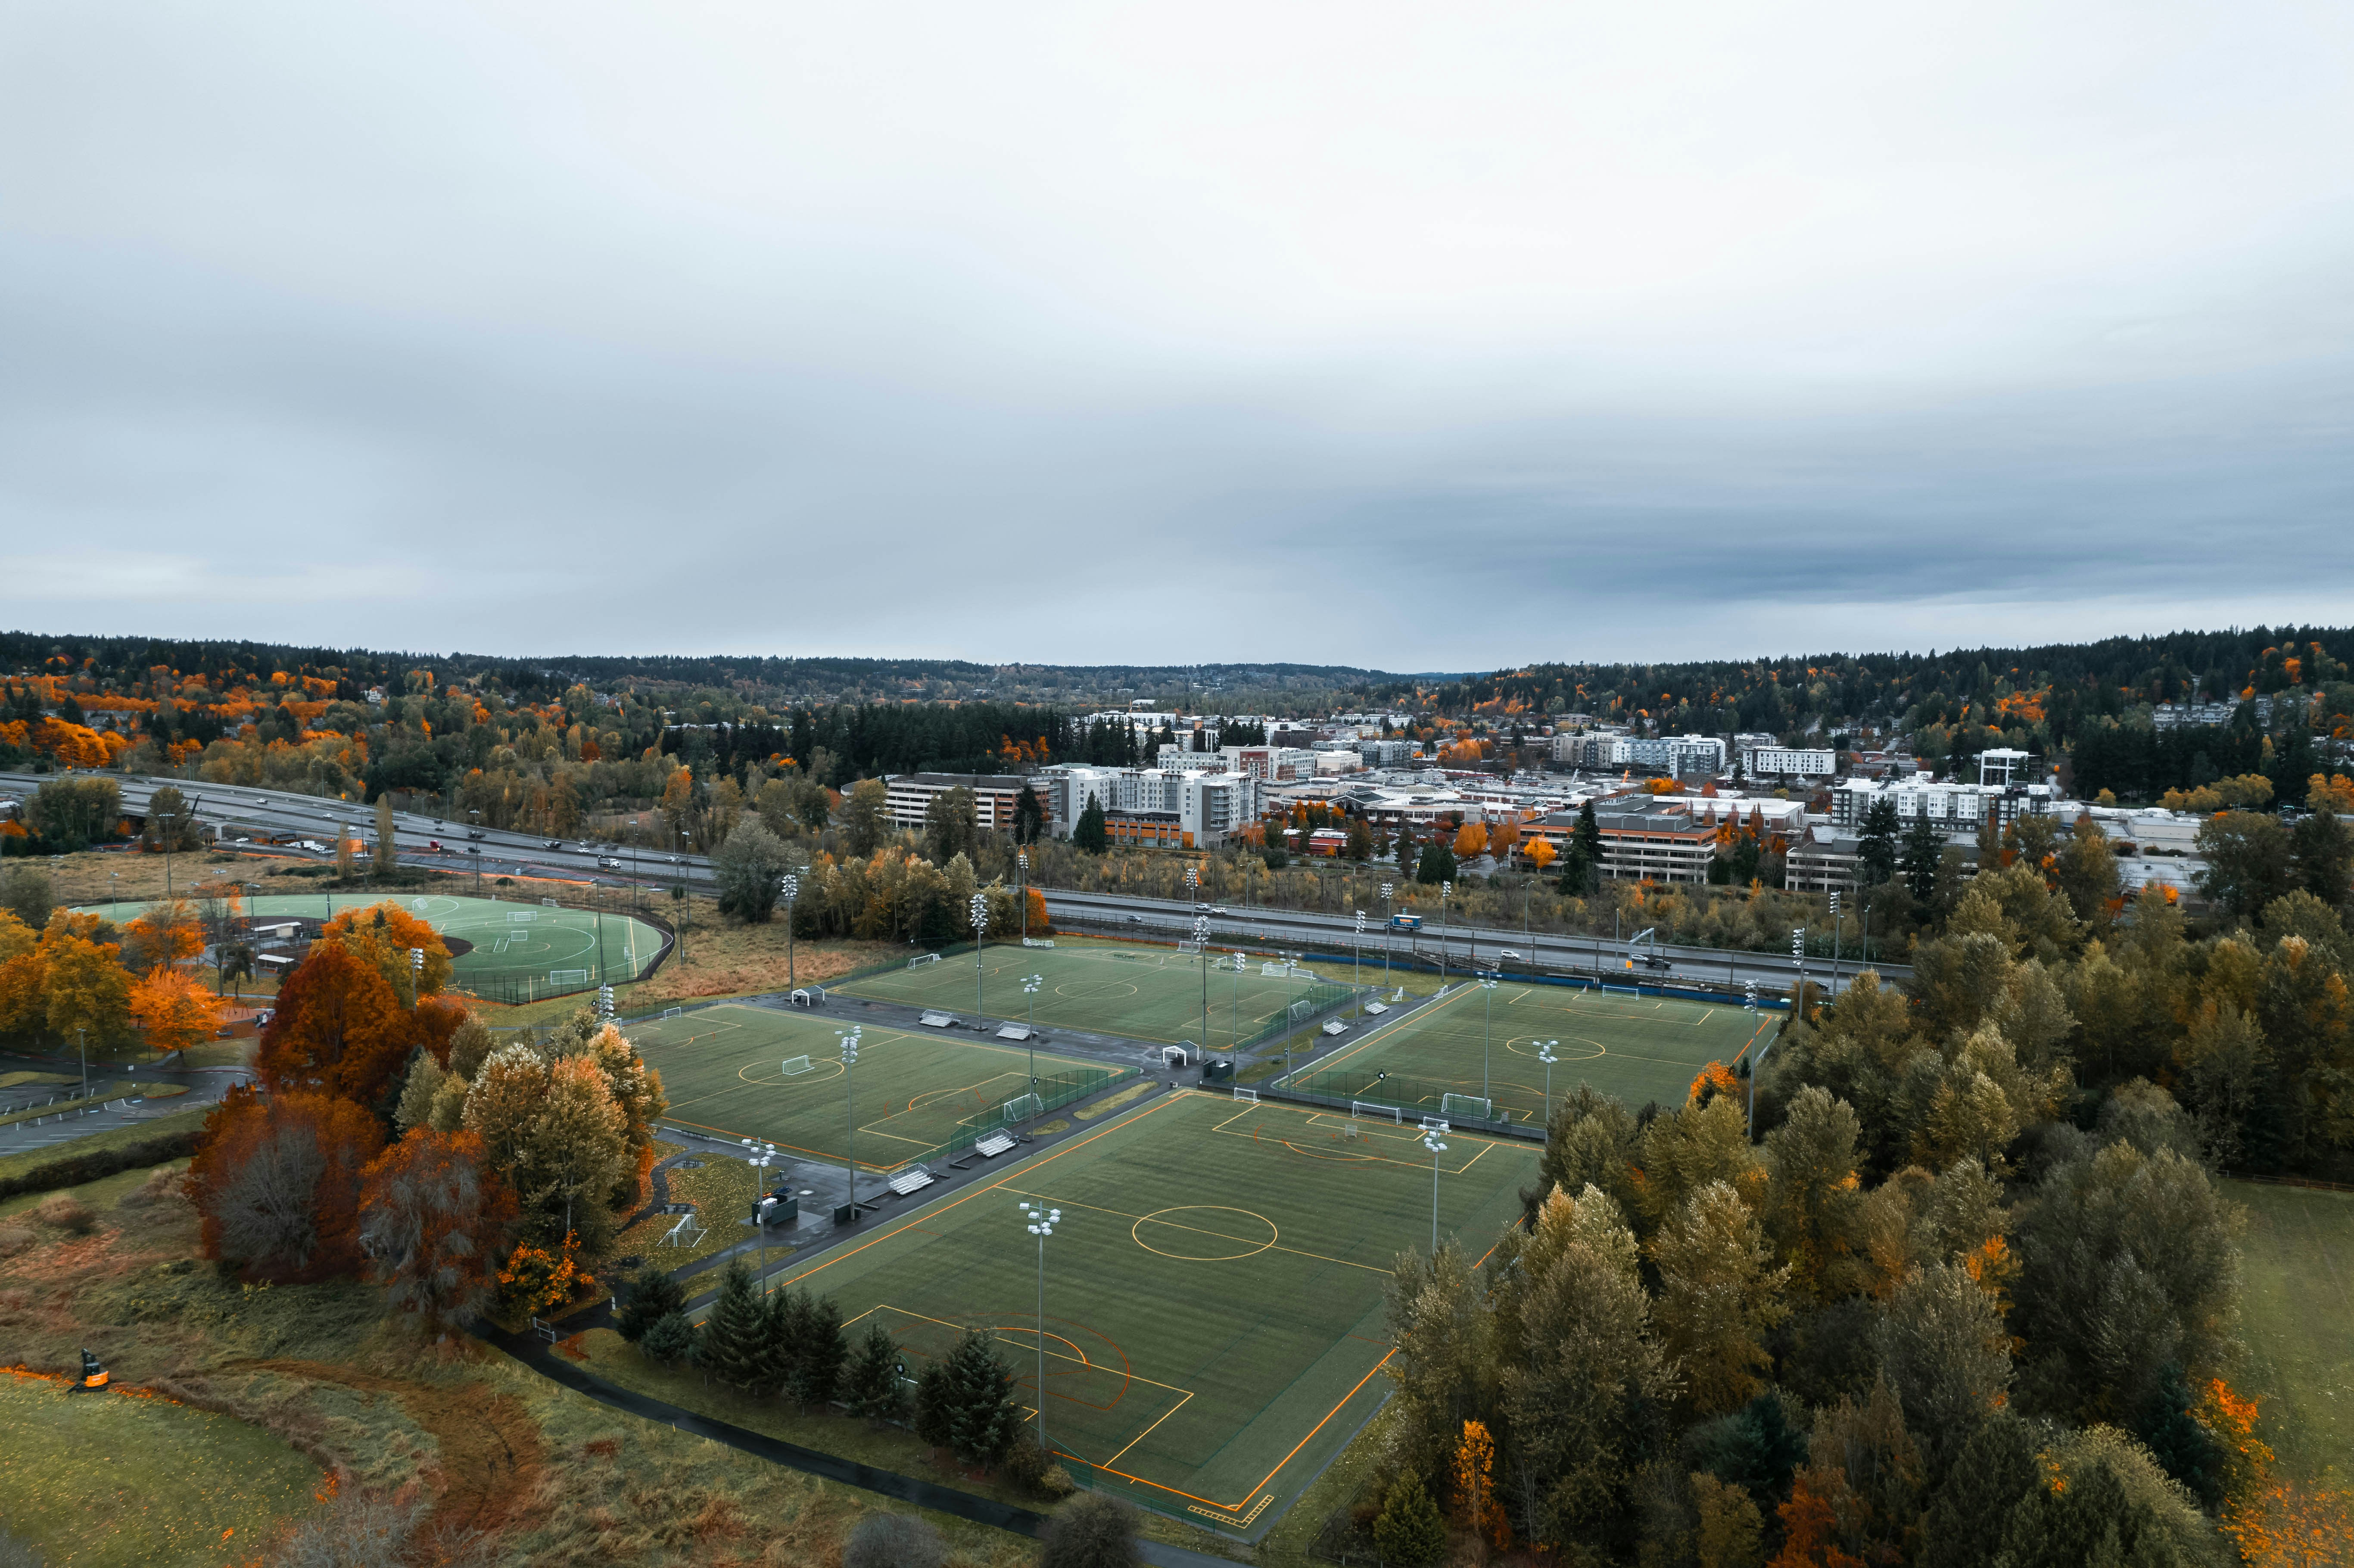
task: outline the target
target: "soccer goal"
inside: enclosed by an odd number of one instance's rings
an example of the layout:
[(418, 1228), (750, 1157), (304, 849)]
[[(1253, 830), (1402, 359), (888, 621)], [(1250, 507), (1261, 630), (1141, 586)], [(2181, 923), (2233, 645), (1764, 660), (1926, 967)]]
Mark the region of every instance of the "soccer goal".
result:
[(1002, 1109), (1005, 1125), (1011, 1125), (1030, 1119), (1043, 1113), (1044, 1107), (1042, 1099), (1034, 1093), (1028, 1093), (1006, 1102)]
[(812, 1071), (811, 1059), (807, 1055), (800, 1055), (782, 1062), (780, 1070), (783, 1075), (788, 1076), (799, 1075)]
[(585, 986), (588, 982), (590, 971), (585, 969), (574, 969), (550, 970), (548, 979), (552, 986)]
[(1236, 1100), (1253, 1104), (1259, 1103), (1259, 1094), (1256, 1088), (1236, 1086), (1233, 1089), (1233, 1097)]
[(554, 908), (559, 907), (558, 901), (552, 897), (543, 897), (540, 901), (542, 907)]
[(1445, 1118), (1426, 1116), (1421, 1119), (1420, 1130), (1426, 1133), (1446, 1134), (1450, 1128), (1450, 1125)]
[(508, 912), (507, 918), (510, 923), (525, 924), (535, 921), (537, 911), (534, 909), (518, 909)]
[(672, 1007), (664, 1010), (658, 1015), (663, 1019), (670, 1019), (683, 1016), (684, 1009), (681, 1007)]
[(1199, 954), (1204, 950), (1204, 942), (1195, 939), (1184, 939), (1177, 943), (1177, 950), (1182, 953)]
[(1349, 1109), (1352, 1119), (1370, 1119), (1384, 1117), (1394, 1124), (1402, 1125), (1403, 1114), (1401, 1107), (1371, 1102), (1352, 1101)]
[(937, 963), (940, 961), (941, 955), (935, 953), (917, 956), (909, 959), (907, 967), (910, 969), (928, 964)]
[(1291, 1003), (1288, 1010), (1288, 1019), (1295, 1024), (1313, 1016), (1317, 1007), (1312, 1001), (1303, 999)]
[(1460, 1116), (1485, 1120), (1493, 1120), (1492, 1102), (1490, 1098), (1450, 1093), (1442, 1096), (1442, 1112), (1449, 1118)]
[(1275, 962), (1262, 962), (1261, 967), (1262, 978), (1288, 978), (1290, 971), (1287, 965)]
[(680, 1247), (692, 1246), (700, 1242), (707, 1228), (696, 1225), (696, 1215), (690, 1212), (680, 1215), (677, 1222), (661, 1239), (659, 1245), (663, 1246)]

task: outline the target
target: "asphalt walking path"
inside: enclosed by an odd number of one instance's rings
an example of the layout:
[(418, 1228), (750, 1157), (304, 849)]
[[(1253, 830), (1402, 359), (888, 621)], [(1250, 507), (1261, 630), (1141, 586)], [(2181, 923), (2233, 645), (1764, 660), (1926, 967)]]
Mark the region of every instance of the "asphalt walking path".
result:
[[(63, 1146), (99, 1132), (117, 1129), (182, 1110), (206, 1107), (218, 1101), (235, 1086), (253, 1080), (253, 1073), (247, 1066), (177, 1069), (166, 1066), (93, 1063), (89, 1068), (89, 1081), (95, 1091), (116, 1080), (174, 1085), (186, 1090), (181, 1095), (157, 1099), (124, 1099), (0, 1127), (0, 1156)], [(26, 1070), (80, 1076), (82, 1068), (78, 1058), (0, 1054), (0, 1075)], [(79, 1094), (79, 1086), (45, 1088), (42, 1093)], [(20, 1107), (0, 1105), (0, 1112)]]

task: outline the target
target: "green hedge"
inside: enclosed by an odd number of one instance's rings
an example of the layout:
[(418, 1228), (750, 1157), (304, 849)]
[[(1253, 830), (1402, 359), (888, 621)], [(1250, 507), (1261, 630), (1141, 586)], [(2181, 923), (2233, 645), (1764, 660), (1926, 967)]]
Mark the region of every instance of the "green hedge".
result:
[(126, 1171), (190, 1157), (196, 1152), (203, 1132), (199, 1127), (77, 1154), (69, 1154), (13, 1175), (0, 1176), (0, 1198), (69, 1188)]

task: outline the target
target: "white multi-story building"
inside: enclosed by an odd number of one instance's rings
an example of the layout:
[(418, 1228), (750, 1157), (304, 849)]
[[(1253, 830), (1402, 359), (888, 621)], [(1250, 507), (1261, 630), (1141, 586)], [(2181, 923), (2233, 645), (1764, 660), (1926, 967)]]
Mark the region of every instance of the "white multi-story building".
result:
[(978, 825), (984, 830), (1010, 830), (1013, 828), (1016, 802), (1028, 779), (1021, 776), (975, 775), (922, 772), (886, 777), (886, 815), (895, 826), (922, 831), (926, 827), (928, 808), (934, 798), (960, 788), (969, 789), (974, 797)]
[(1260, 782), (1247, 774), (1173, 768), (1119, 769), (1058, 764), (1042, 770), (1037, 783), (1049, 812), (1049, 832), (1067, 838), (1092, 800), (1108, 814), (1131, 818), (1175, 817), (1184, 847), (1213, 848), (1258, 816)]
[(1894, 801), (1902, 828), (1925, 819), (1948, 834), (1975, 834), (1990, 814), (1999, 826), (2005, 826), (2023, 814), (2049, 813), (2055, 804), (2052, 788), (2045, 784), (1989, 784), (1934, 780), (1924, 774), (1903, 779), (1846, 779), (1832, 789), (1831, 825), (1842, 832), (1860, 832), (1866, 811), (1875, 800), (1884, 798)]
[(1830, 748), (1797, 748), (1773, 744), (1745, 747), (1739, 753), (1744, 771), (1751, 779), (1763, 777), (1826, 778), (1836, 772), (1837, 751)]

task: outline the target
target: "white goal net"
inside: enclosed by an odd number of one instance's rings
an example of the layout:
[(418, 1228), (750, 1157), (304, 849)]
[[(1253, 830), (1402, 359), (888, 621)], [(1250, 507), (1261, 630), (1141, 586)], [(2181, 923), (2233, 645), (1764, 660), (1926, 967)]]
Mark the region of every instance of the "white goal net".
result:
[(911, 958), (907, 962), (907, 968), (911, 969), (928, 964), (937, 963), (940, 961), (940, 954), (934, 953)]
[(811, 1060), (808, 1055), (801, 1055), (793, 1058), (784, 1060), (781, 1065), (781, 1073), (787, 1076), (800, 1075), (813, 1070)]
[(585, 986), (588, 982), (590, 971), (585, 969), (553, 970), (549, 971), (549, 982), (555, 986)]
[(1236, 1100), (1253, 1104), (1259, 1103), (1259, 1095), (1257, 1089), (1237, 1086), (1233, 1090), (1233, 1097)]
[(1385, 1118), (1395, 1124), (1402, 1124), (1403, 1115), (1400, 1107), (1371, 1102), (1352, 1101), (1350, 1109), (1351, 1118), (1365, 1119)]
[(1034, 1093), (1028, 1093), (1005, 1102), (1002, 1110), (1003, 1120), (1009, 1125), (1034, 1118), (1043, 1112), (1043, 1100)]
[(1486, 1097), (1449, 1093), (1442, 1097), (1442, 1112), (1449, 1118), (1460, 1116), (1484, 1119), (1493, 1119), (1491, 1100)]
[(558, 901), (552, 897), (543, 897), (540, 902), (543, 907), (553, 908), (559, 907)]

